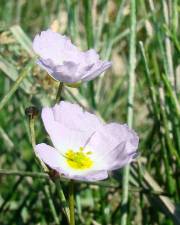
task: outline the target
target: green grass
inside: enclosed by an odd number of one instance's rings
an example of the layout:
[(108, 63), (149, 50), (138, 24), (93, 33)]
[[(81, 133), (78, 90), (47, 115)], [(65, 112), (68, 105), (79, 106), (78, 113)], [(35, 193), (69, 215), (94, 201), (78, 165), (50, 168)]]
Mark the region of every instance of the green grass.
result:
[[(78, 103), (100, 116), (106, 121), (116, 121), (122, 123), (127, 123), (136, 130), (140, 137), (139, 158), (127, 169), (114, 172), (109, 180), (90, 184), (83, 182), (75, 183), (75, 199), (76, 209), (75, 214), (76, 224), (92, 225), (90, 224), (124, 224), (131, 225), (158, 224), (165, 225), (180, 224), (180, 181), (179, 177), (180, 157), (180, 64), (180, 4), (178, 0), (167, 1), (139, 0), (126, 1), (122, 0), (111, 1), (103, 0), (94, 1), (56, 0), (27, 1), (17, 0), (1, 0), (0, 5), (0, 143), (0, 224), (4, 225), (15, 224), (66, 224), (66, 218), (63, 213), (62, 205), (59, 200), (62, 194), (43, 172), (36, 161), (32, 148), (29, 121), (25, 113), (26, 108), (33, 105), (40, 109), (46, 105), (51, 105), (55, 102), (58, 85), (55, 81), (37, 66), (30, 62), (34, 56), (32, 49), (32, 40), (36, 33), (46, 29), (53, 25), (61, 33), (65, 33), (83, 50), (93, 47), (100, 53), (101, 58), (111, 60), (113, 64), (112, 69), (92, 82), (83, 84), (77, 89), (66, 87), (62, 94), (63, 99)], [(36, 142), (49, 141), (44, 130), (40, 117), (35, 119)], [(67, 198), (68, 183), (66, 179), (62, 179), (61, 185)]]

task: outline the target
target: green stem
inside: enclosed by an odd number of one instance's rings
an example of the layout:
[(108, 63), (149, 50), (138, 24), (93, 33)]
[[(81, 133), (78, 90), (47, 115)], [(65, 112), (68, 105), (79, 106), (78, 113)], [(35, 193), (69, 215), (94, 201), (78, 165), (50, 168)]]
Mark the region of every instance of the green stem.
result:
[(8, 92), (3, 98), (0, 103), (0, 112), (3, 108), (8, 102), (18, 88), (23, 80), (27, 77), (25, 76), (28, 76), (29, 72), (33, 66), (34, 64), (34, 59), (32, 60), (28, 63), (24, 69), (20, 74), (13, 85), (12, 86), (10, 90)]
[(60, 82), (59, 85), (56, 97), (56, 101), (54, 102), (59, 103), (61, 99), (61, 96), (63, 88), (63, 82)]
[(60, 224), (58, 216), (56, 211), (55, 206), (52, 200), (52, 195), (50, 191), (49, 186), (46, 185), (44, 188), (44, 191), (46, 196), (49, 203), (50, 208), (54, 219), (56, 225)]
[[(130, 45), (129, 64), (129, 71), (128, 90), (128, 103), (127, 122), (129, 127), (132, 128), (133, 120), (133, 105), (134, 101), (135, 81), (135, 69), (136, 61), (135, 63), (136, 55), (136, 8), (136, 0), (131, 0), (131, 24), (130, 31), (131, 29), (130, 41)], [(121, 225), (126, 225), (127, 223), (128, 209), (128, 202), (129, 184), (129, 180), (130, 166), (128, 165), (124, 168), (123, 175), (123, 183), (122, 202), (122, 210), (123, 208), (121, 220)]]
[(74, 210), (74, 183), (72, 179), (69, 184), (69, 202), (70, 216), (70, 225), (75, 225), (75, 221)]
[(143, 63), (144, 63), (145, 71), (146, 78), (149, 91), (149, 93), (152, 103), (154, 110), (155, 111), (158, 118), (159, 118), (159, 113), (157, 105), (157, 100), (156, 96), (157, 96), (156, 90), (153, 84), (153, 82), (151, 78), (150, 68), (149, 67), (146, 54), (145, 55), (145, 51), (144, 46), (142, 41), (140, 41), (139, 44), (142, 57)]
[(35, 122), (35, 118), (33, 117), (32, 116), (29, 120), (30, 133), (32, 146), (34, 150), (35, 144), (36, 146), (35, 137), (35, 128), (34, 130)]
[[(33, 115), (29, 117), (29, 123), (30, 131), (31, 141), (33, 149), (34, 150), (36, 145), (35, 134), (35, 115), (34, 117)], [(43, 162), (44, 161), (40, 160), (38, 156), (37, 157), (35, 150), (34, 152), (36, 156), (36, 158), (43, 168), (46, 173), (48, 170), (46, 166)]]
[(73, 42), (75, 41), (77, 37), (79, 24), (78, 23), (78, 18), (79, 20), (78, 16), (79, 12), (78, 11), (78, 1), (65, 0), (66, 8), (67, 6), (68, 18), (68, 33), (70, 36)]
[(7, 148), (7, 150), (13, 149), (14, 148), (14, 144), (7, 133), (5, 131), (1, 126), (0, 128), (0, 136), (2, 139), (3, 141), (4, 139), (4, 143)]
[[(165, 53), (167, 64), (167, 70), (169, 78), (169, 80), (170, 80), (173, 87), (175, 86), (175, 78), (173, 65), (172, 52), (172, 47), (170, 37), (169, 38), (167, 34), (165, 37), (165, 51), (166, 49)], [(170, 28), (170, 9), (168, 7), (167, 1), (164, 1), (162, 0), (163, 10), (164, 17), (165, 23), (168, 28)]]
[(55, 182), (58, 193), (60, 200), (62, 208), (63, 211), (67, 219), (67, 220), (69, 224), (70, 218), (70, 212), (65, 196), (63, 192), (63, 190), (61, 186), (60, 180), (58, 179), (56, 179)]
[(49, 179), (49, 175), (47, 173), (35, 172), (20, 171), (8, 170), (4, 169), (0, 169), (0, 176), (5, 175), (19, 176), (24, 177), (44, 178), (47, 179), (45, 178)]
[[(92, 1), (90, 1), (84, 0), (83, 2), (85, 13), (85, 24), (86, 34), (87, 44), (89, 49), (94, 47), (94, 33), (93, 26), (92, 9)], [(88, 84), (89, 91), (90, 101), (91, 104), (94, 109), (96, 108), (95, 94), (94, 87), (94, 82), (92, 81), (91, 80)]]

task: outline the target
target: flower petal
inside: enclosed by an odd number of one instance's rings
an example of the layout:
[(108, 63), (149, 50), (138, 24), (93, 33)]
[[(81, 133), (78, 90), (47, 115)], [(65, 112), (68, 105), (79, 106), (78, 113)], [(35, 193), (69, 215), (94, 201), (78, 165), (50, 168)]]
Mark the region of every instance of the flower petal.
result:
[(101, 159), (104, 161), (103, 168), (109, 170), (115, 170), (121, 168), (126, 165), (130, 163), (133, 159), (135, 157), (133, 157), (135, 153), (131, 154), (128, 154), (127, 151), (126, 143), (124, 142), (123, 142), (120, 144), (108, 154), (107, 154)]
[(108, 174), (107, 171), (103, 170), (99, 170), (101, 171), (93, 171), (89, 173), (82, 175), (79, 176), (75, 175), (70, 177), (70, 179), (79, 180), (90, 181), (94, 181), (103, 180), (108, 178)]
[(106, 129), (108, 133), (110, 133), (119, 140), (121, 141), (119, 142), (126, 140), (126, 148), (128, 148), (128, 153), (130, 154), (136, 150), (138, 146), (139, 141), (139, 137), (138, 136), (134, 130), (129, 128), (127, 124), (122, 124), (114, 123), (110, 123), (106, 125)]
[(88, 65), (89, 64), (93, 64), (97, 62), (98, 60), (99, 62), (99, 56), (95, 50), (93, 49), (91, 49), (89, 50), (84, 53), (85, 59)]
[(63, 166), (64, 162), (63, 156), (54, 148), (46, 144), (42, 143), (43, 144), (39, 144), (35, 146), (35, 152), (36, 152), (38, 157), (46, 164), (53, 169), (55, 169), (60, 166), (64, 167)]
[(57, 122), (63, 124), (64, 126), (74, 130), (77, 130), (83, 132), (89, 132), (89, 136), (98, 129), (103, 126), (103, 124), (97, 116), (95, 116), (95, 115), (83, 110), (83, 108), (76, 104), (68, 103), (70, 102), (61, 101), (60, 104), (56, 104), (53, 108), (54, 117)]
[(85, 74), (82, 78), (82, 81), (89, 81), (96, 78), (96, 77), (102, 73), (110, 67), (112, 66), (112, 63), (107, 61), (101, 61), (99, 60), (91, 69), (90, 71)]
[(129, 129), (127, 125), (123, 125), (115, 123), (112, 123), (105, 125), (95, 133), (93, 135), (89, 142), (87, 144), (87, 148), (93, 149), (92, 150), (94, 156), (94, 153), (98, 159), (103, 162), (101, 166), (102, 169), (113, 170), (121, 167), (130, 162), (135, 154), (138, 146), (138, 142), (139, 140), (137, 135), (133, 130)]
[(40, 61), (39, 59), (38, 64), (44, 69), (55, 79), (63, 82), (70, 83), (78, 82), (83, 81), (88, 81), (93, 79), (103, 72), (112, 65), (110, 62), (104, 61), (99, 60), (99, 56), (95, 50), (91, 49), (85, 52), (81, 52), (76, 46), (72, 44), (69, 38), (53, 31), (49, 29), (48, 31), (43, 31), (38, 35), (34, 38), (33, 44), (33, 48), (36, 53), (40, 56)]
[(69, 40), (67, 37), (53, 31), (49, 29), (50, 30), (44, 31), (42, 31), (41, 34), (35, 36), (33, 43), (33, 48), (34, 50), (41, 58), (46, 59), (50, 59), (52, 60), (54, 64), (58, 65), (59, 63), (60, 65), (63, 60), (63, 49), (67, 46), (69, 45)]
[(50, 108), (46, 107), (44, 108), (43, 108), (41, 116), (46, 130), (48, 133), (55, 147), (59, 152), (63, 153), (69, 149), (73, 149), (75, 151), (77, 150), (85, 144), (89, 138), (89, 131), (82, 132), (81, 130), (76, 130), (68, 128), (65, 124), (59, 123), (56, 119), (54, 115), (53, 108)]
[(53, 75), (52, 76), (54, 69), (53, 70), (54, 66), (55, 65), (53, 65), (51, 60), (50, 59), (44, 60), (40, 58), (41, 59), (38, 59), (36, 63), (43, 69), (47, 71), (47, 72), (51, 77), (55, 79)]
[[(75, 63), (70, 61), (65, 61), (63, 64), (63, 65), (56, 66), (54, 69), (53, 73), (53, 77), (57, 80), (67, 83), (74, 83), (80, 80), (81, 79), (77, 76), (76, 76), (78, 68), (78, 64)], [(73, 73), (73, 77), (72, 75)]]
[(74, 176), (74, 174), (77, 174), (79, 176), (84, 173), (86, 172), (82, 171), (77, 171), (69, 167), (67, 163), (66, 158), (61, 154), (54, 148), (46, 144), (42, 143), (37, 145), (36, 144), (35, 150), (38, 157), (46, 164), (51, 168), (55, 170), (61, 174), (62, 174), (67, 177), (70, 178)]
[(108, 176), (108, 175), (107, 171), (103, 170), (99, 171), (90, 171), (92, 170), (82, 171), (75, 170), (71, 168), (70, 168), (66, 162), (66, 158), (59, 153), (56, 149), (46, 144), (42, 143), (37, 145), (36, 144), (35, 150), (38, 157), (47, 165), (51, 168), (62, 174), (66, 177), (70, 179), (79, 180), (93, 181), (106, 179)]
[[(78, 73), (77, 73), (78, 67), (78, 65), (72, 62), (64, 62), (64, 64), (63, 65), (55, 66), (52, 61), (51, 59), (45, 59), (39, 58), (41, 59), (37, 60), (37, 64), (43, 69), (45, 69), (52, 78), (58, 81), (64, 82), (67, 83), (74, 83), (80, 79)], [(71, 75), (74, 74), (74, 76)], [(77, 74), (77, 77), (76, 75)]]

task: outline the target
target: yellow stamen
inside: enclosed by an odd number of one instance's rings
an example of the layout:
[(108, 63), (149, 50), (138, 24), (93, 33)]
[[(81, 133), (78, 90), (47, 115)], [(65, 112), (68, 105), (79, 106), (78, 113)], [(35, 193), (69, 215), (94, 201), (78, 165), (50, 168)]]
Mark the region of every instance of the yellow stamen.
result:
[(90, 152), (85, 153), (85, 152), (82, 151), (84, 150), (81, 146), (79, 150), (79, 151), (76, 152), (72, 150), (71, 149), (66, 152), (65, 155), (65, 156), (67, 160), (68, 165), (74, 169), (81, 170), (83, 170), (91, 168), (93, 164), (93, 162), (88, 156)]

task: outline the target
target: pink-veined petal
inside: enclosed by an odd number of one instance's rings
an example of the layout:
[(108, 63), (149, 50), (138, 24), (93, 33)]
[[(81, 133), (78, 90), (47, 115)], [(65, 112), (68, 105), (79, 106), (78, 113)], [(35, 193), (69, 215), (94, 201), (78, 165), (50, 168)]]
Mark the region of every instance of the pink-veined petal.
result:
[(123, 166), (131, 161), (135, 155), (137, 150), (138, 144), (139, 139), (137, 135), (133, 130), (129, 129), (127, 125), (123, 125), (115, 123), (111, 123), (105, 125), (100, 129), (93, 134), (91, 138), (87, 144), (87, 148), (92, 149), (93, 154), (97, 155), (97, 159), (98, 157), (103, 163), (102, 162), (102, 167), (103, 169), (112, 170), (119, 168)]

